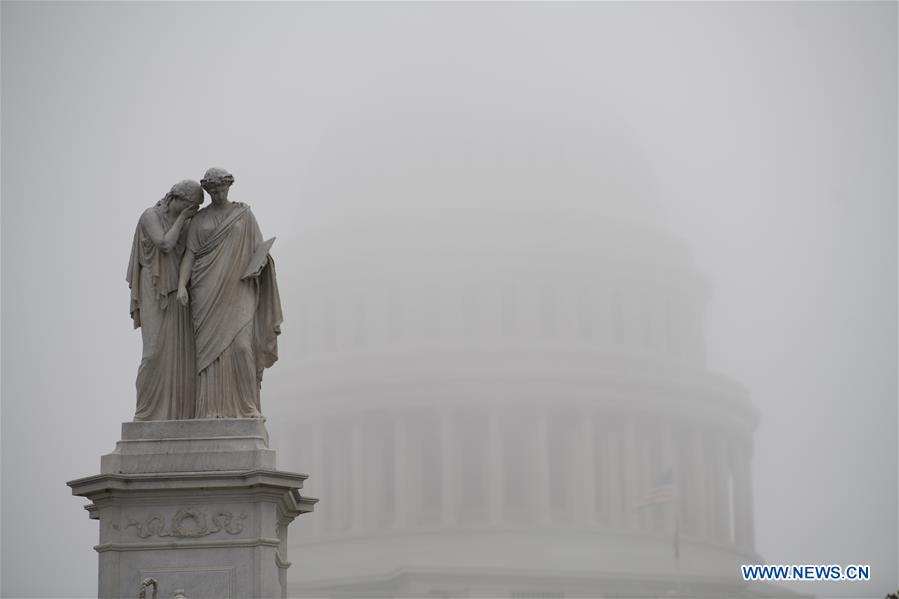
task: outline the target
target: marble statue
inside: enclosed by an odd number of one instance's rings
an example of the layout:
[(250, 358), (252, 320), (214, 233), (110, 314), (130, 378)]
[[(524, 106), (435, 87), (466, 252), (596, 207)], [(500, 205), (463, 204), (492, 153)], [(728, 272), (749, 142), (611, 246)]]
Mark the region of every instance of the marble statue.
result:
[(194, 418), (195, 382), (196, 375), (194, 334), (189, 309), (175, 299), (178, 286), (179, 267), (185, 249), (186, 225), (204, 200), (200, 184), (192, 180), (184, 180), (173, 186), (163, 199), (143, 213), (136, 227), (126, 279), (132, 292), (130, 310), (135, 328), (141, 328), (143, 348), (137, 379), (137, 405), (134, 421)]
[(224, 169), (210, 168), (200, 182), (211, 198), (211, 204), (199, 211), (190, 223), (178, 281), (177, 298), (182, 306), (190, 306), (196, 349), (196, 418), (261, 418), (260, 389), (263, 371), (277, 360), (277, 337), (282, 319), (281, 308), (273, 261), (268, 252), (275, 238), (264, 241), (256, 220), (248, 205), (227, 199), (234, 177)]
[[(113, 452), (100, 457), (100, 474), (69, 481), (73, 494), (88, 498), (91, 518), (99, 521), (99, 598), (141, 597), (152, 599), (251, 597), (273, 599), (286, 597), (287, 528), (298, 515), (312, 511), (317, 499), (299, 495), (307, 475), (278, 470), (261, 410), (259, 393), (263, 372), (277, 360), (277, 343), (282, 317), (273, 259), (268, 255), (274, 239), (264, 240), (250, 207), (227, 199), (234, 178), (223, 169), (209, 169), (201, 181), (181, 181), (155, 206), (144, 212), (136, 229), (127, 279), (131, 287), (131, 315), (142, 332), (144, 351), (138, 377), (138, 405), (134, 421), (123, 423), (121, 439)], [(212, 202), (201, 210), (205, 189)]]

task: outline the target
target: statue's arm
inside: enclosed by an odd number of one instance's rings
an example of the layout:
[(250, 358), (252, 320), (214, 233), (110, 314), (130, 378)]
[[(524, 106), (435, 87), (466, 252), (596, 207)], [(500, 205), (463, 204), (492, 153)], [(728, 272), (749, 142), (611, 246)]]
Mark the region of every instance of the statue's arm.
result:
[(155, 210), (151, 208), (144, 212), (141, 218), (141, 222), (145, 231), (155, 246), (165, 253), (169, 252), (176, 245), (185, 222), (196, 212), (196, 208), (189, 207), (180, 213), (169, 230), (165, 231), (161, 222)]
[(195, 259), (195, 255), (193, 251), (186, 248), (181, 263), (179, 273), (177, 296), (178, 301), (183, 305), (187, 306), (189, 298), (186, 287), (189, 281)]

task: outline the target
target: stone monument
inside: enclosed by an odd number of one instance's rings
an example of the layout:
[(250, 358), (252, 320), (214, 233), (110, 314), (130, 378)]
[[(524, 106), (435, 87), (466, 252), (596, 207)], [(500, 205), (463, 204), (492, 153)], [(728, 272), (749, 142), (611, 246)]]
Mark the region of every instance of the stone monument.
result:
[[(287, 528), (298, 515), (311, 511), (317, 500), (300, 494), (306, 475), (276, 470), (275, 451), (270, 448), (259, 401), (263, 370), (277, 361), (277, 336), (280, 332), (281, 311), (274, 263), (269, 253), (273, 240), (264, 241), (249, 206), (227, 200), (233, 177), (222, 169), (209, 169), (200, 184), (189, 179), (176, 184), (162, 200), (144, 212), (136, 228), (127, 278), (131, 291), (131, 314), (135, 326), (142, 329), (143, 352), (137, 378), (137, 405), (134, 421), (122, 424), (122, 437), (112, 453), (102, 456), (100, 474), (68, 482), (73, 494), (89, 499), (89, 517), (99, 520), (99, 598), (144, 596), (202, 598), (286, 597)], [(201, 187), (211, 196), (211, 204), (198, 211), (203, 198)]]

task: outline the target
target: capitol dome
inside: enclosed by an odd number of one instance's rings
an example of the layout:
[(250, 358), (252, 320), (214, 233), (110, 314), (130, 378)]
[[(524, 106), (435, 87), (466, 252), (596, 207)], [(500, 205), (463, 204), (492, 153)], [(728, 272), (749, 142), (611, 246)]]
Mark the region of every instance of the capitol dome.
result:
[[(315, 515), (299, 525), (292, 535), (291, 593), (298, 596), (505, 596), (517, 597), (721, 595), (742, 592), (739, 565), (759, 561), (754, 549), (751, 460), (757, 414), (741, 384), (705, 369), (703, 311), (711, 288), (692, 264), (687, 246), (673, 235), (629, 221), (597, 222), (557, 215), (552, 219), (522, 216), (500, 229), (464, 228), (465, 243), (452, 243), (453, 227), (441, 227), (445, 238), (414, 227), (382, 226), (327, 235), (335, 252), (318, 256), (298, 276), (307, 292), (296, 320), (298, 364), (295, 412), (280, 430), (280, 452), (296, 455), (309, 474), (308, 491), (321, 499)], [(365, 253), (340, 249), (365, 247)]]
[[(688, 245), (665, 228), (650, 168), (626, 132), (607, 118), (600, 124), (582, 115), (598, 113), (585, 106), (540, 108), (514, 103), (467, 111), (465, 119), (421, 113), (431, 104), (414, 99), (391, 109), (427, 123), (427, 148), (414, 129), (349, 119), (336, 124), (307, 174), (329, 181), (329, 203), (343, 208), (344, 217), (306, 231), (289, 274), (299, 297), (281, 353), (295, 356), (289, 414), (281, 412), (275, 434), (279, 450), (310, 475), (305, 488), (321, 502), (291, 533), (290, 596), (341, 597), (575, 597), (763, 596), (770, 586), (742, 582), (739, 565), (761, 561), (755, 551), (751, 467), (757, 413), (744, 386), (705, 367), (704, 313), (712, 285), (693, 264)], [(360, 158), (348, 165), (328, 158), (340, 155)], [(379, 154), (377, 147), (388, 135), (390, 148)]]

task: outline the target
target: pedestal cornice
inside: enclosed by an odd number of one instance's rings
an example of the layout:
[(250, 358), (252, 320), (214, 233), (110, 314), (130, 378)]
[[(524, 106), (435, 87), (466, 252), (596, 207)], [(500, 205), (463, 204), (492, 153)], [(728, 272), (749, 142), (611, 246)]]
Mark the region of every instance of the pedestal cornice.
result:
[(91, 518), (100, 521), (99, 542), (95, 547), (99, 557), (99, 597), (119, 597), (137, 595), (142, 580), (151, 577), (159, 582), (160, 596), (169, 596), (173, 589), (184, 589), (189, 597), (283, 597), (286, 591), (287, 527), (300, 514), (312, 511), (317, 500), (299, 494), (307, 475), (275, 469), (275, 452), (268, 447), (268, 435), (262, 419), (222, 419), (124, 423), (115, 451), (101, 458), (101, 473), (68, 482), (73, 494), (87, 498), (91, 503), (85, 506)]

